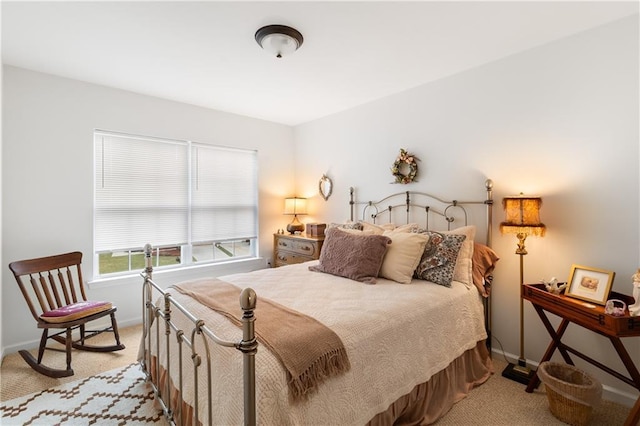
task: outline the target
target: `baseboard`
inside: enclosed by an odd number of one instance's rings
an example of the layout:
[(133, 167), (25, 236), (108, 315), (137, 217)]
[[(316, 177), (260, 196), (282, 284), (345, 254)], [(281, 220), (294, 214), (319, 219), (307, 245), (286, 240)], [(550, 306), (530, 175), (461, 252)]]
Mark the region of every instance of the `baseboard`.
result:
[[(604, 400), (611, 401), (630, 408), (636, 403), (637, 396), (614, 387), (606, 385), (603, 385), (603, 392), (602, 397)], [(517, 364), (519, 356), (517, 355), (501, 351), (493, 347), (492, 352), (493, 356), (502, 359), (507, 358), (507, 362)], [(530, 368), (537, 369), (540, 363), (529, 360), (527, 360), (527, 364)]]
[[(22, 342), (5, 347), (1, 349), (2, 356), (0, 359), (4, 359), (5, 355), (7, 355), (18, 352), (20, 350), (29, 350), (38, 348), (40, 342), (40, 338)], [(142, 324), (142, 317), (137, 317), (126, 320), (122, 320), (118, 318), (118, 328), (127, 327)], [(107, 317), (104, 323), (101, 321), (95, 321), (95, 327), (106, 327), (110, 322)]]
[(638, 397), (638, 396), (607, 385), (603, 385), (603, 393), (602, 397), (604, 400), (611, 401), (630, 408), (634, 405)]
[(134, 318), (122, 321), (118, 318), (118, 327), (127, 327), (137, 325), (141, 325), (142, 323), (142, 317), (138, 317)]

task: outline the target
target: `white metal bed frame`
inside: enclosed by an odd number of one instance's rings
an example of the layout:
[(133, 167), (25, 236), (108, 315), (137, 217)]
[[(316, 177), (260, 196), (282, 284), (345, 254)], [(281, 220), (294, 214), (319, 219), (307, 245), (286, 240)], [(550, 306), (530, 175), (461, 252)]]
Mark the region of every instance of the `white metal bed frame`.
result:
[[(191, 351), (190, 358), (193, 363), (194, 397), (194, 424), (199, 425), (198, 386), (198, 373), (204, 356), (206, 364), (208, 398), (209, 402), (212, 388), (211, 365), (212, 367), (207, 336), (216, 344), (239, 350), (243, 356), (244, 408), (244, 425), (256, 425), (255, 382), (255, 356), (258, 344), (255, 335), (254, 323), (255, 319), (254, 311), (256, 306), (257, 298), (254, 290), (250, 288), (243, 289), (238, 302), (242, 310), (242, 339), (234, 342), (221, 339), (205, 325), (203, 320), (196, 318), (167, 292), (158, 286), (152, 279), (152, 247), (148, 243), (145, 247), (145, 270), (140, 274), (144, 277), (143, 290), (143, 357), (141, 365), (147, 379), (150, 383), (166, 417), (170, 424), (176, 424), (176, 416), (181, 416), (181, 404), (174, 408), (171, 401), (170, 358), (172, 354), (170, 348), (170, 335), (173, 330), (178, 343), (179, 371), (178, 390), (182, 396), (184, 387), (182, 371), (183, 355), (182, 345), (186, 345)], [(155, 362), (155, 381), (151, 370), (153, 366), (152, 359), (152, 343), (151, 336), (153, 324), (155, 322), (155, 354), (159, 354), (161, 321), (164, 325), (167, 379), (163, 390), (159, 381), (161, 364), (160, 359)], [(193, 324), (189, 337), (170, 320), (173, 308), (181, 311)], [(199, 336), (205, 349), (205, 354), (196, 354), (194, 342)], [(160, 294), (164, 302), (162, 306), (156, 306), (154, 302), (154, 289)], [(209, 425), (213, 424), (212, 408), (210, 402), (207, 407)]]
[[(145, 248), (145, 270), (140, 274), (144, 278), (143, 289), (143, 337), (142, 341), (143, 357), (141, 365), (148, 382), (150, 382), (167, 420), (173, 425), (183, 415), (181, 402), (177, 407), (172, 406), (171, 397), (170, 362), (171, 356), (178, 356), (179, 371), (177, 389), (182, 396), (184, 384), (182, 368), (184, 359), (183, 344), (190, 352), (189, 357), (193, 363), (194, 397), (194, 424), (199, 424), (198, 387), (198, 373), (204, 358), (207, 377), (208, 423), (213, 424), (211, 400), (212, 385), (211, 372), (212, 365), (207, 337), (214, 343), (225, 347), (234, 348), (242, 353), (243, 361), (244, 425), (255, 425), (257, 420), (256, 414), (255, 357), (258, 345), (254, 332), (255, 310), (257, 298), (252, 288), (246, 288), (241, 293), (239, 303), (242, 310), (242, 338), (234, 342), (221, 339), (205, 325), (204, 321), (197, 318), (152, 280), (152, 272), (151, 245), (147, 244)], [(486, 198), (481, 201), (469, 201), (445, 200), (427, 193), (407, 191), (393, 194), (378, 201), (359, 202), (354, 200), (355, 189), (350, 187), (350, 202), (351, 220), (355, 220), (355, 211), (358, 206), (362, 206), (362, 220), (371, 209), (370, 217), (374, 223), (386, 213), (390, 222), (393, 210), (402, 207), (406, 209), (406, 224), (410, 222), (412, 209), (425, 210), (426, 221), (425, 228), (429, 230), (429, 212), (441, 217), (447, 222), (448, 230), (458, 220), (453, 211), (463, 212), (464, 227), (467, 223), (467, 213), (464, 206), (475, 205), (486, 205), (486, 244), (491, 247), (492, 231), (493, 182), (489, 179), (485, 181)], [(153, 370), (152, 358), (160, 353), (160, 339), (161, 327), (165, 336), (167, 381), (163, 387), (160, 382), (161, 359), (157, 359)], [(192, 328), (188, 330), (180, 329), (172, 320), (172, 313), (175, 309), (181, 312), (192, 322)], [(490, 298), (484, 298), (485, 326), (488, 334), (487, 343), (490, 349), (491, 334), (490, 329)], [(170, 348), (170, 337), (172, 332), (178, 343), (177, 355), (172, 354)], [(416, 202), (421, 197), (434, 200), (439, 208)], [(202, 342), (205, 354), (196, 353), (194, 343), (199, 337)], [(406, 202), (399, 204), (390, 204), (399, 196), (403, 196)], [(160, 297), (163, 301), (160, 307), (154, 301)], [(153, 346), (151, 336), (155, 332), (155, 344)]]

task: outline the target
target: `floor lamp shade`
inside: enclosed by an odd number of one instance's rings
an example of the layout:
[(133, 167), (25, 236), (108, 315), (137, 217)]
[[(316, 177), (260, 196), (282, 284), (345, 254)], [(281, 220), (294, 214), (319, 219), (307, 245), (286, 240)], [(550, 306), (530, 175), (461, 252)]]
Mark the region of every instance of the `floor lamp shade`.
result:
[(505, 213), (505, 221), (500, 224), (500, 229), (502, 233), (509, 233), (516, 234), (523, 233), (527, 235), (544, 236), (546, 229), (545, 225), (540, 220), (540, 210), (543, 200), (539, 197), (528, 197), (521, 194), (520, 196), (505, 197), (503, 200), (503, 206)]
[(291, 198), (285, 198), (284, 215), (293, 215), (294, 217), (291, 223), (287, 224), (287, 231), (293, 234), (296, 232), (300, 232), (304, 231), (304, 225), (298, 220), (297, 215), (307, 215), (307, 200), (304, 198), (293, 197)]
[[(524, 257), (527, 253), (525, 246), (525, 241), (528, 235), (544, 236), (547, 227), (540, 221), (540, 208), (542, 204), (542, 199), (538, 197), (525, 196), (521, 193), (519, 196), (505, 197), (503, 200), (503, 206), (505, 214), (505, 221), (500, 224), (501, 233), (517, 234), (518, 242), (516, 253), (520, 258), (520, 287), (521, 291), (524, 284), (524, 265), (523, 261)], [(528, 384), (534, 373), (527, 366), (526, 360), (524, 357), (524, 323), (523, 302), (522, 297), (519, 298), (520, 308), (520, 355), (517, 365), (510, 363), (505, 369), (502, 374), (503, 376), (524, 384)]]

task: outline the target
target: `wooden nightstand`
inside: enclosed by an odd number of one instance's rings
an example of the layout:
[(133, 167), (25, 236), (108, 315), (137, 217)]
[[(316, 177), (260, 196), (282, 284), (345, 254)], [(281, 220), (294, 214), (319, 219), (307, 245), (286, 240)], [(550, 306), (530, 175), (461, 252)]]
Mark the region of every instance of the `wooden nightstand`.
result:
[(276, 267), (304, 262), (317, 259), (319, 258), (322, 245), (324, 241), (324, 237), (313, 237), (304, 235), (278, 234), (274, 234), (274, 266)]

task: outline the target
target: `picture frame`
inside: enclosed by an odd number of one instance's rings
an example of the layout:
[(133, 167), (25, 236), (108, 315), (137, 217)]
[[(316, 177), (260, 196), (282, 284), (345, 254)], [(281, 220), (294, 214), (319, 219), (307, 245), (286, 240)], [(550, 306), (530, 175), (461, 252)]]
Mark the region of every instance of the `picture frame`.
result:
[(616, 272), (591, 267), (573, 264), (571, 268), (566, 295), (575, 298), (600, 305), (605, 305), (608, 298)]

